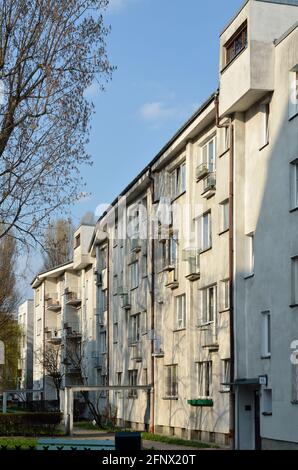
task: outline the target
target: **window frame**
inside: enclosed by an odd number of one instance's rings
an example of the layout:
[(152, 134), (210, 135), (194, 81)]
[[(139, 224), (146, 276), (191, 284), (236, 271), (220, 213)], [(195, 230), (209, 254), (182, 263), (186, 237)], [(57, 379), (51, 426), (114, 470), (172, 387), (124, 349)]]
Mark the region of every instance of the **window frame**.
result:
[(213, 366), (212, 361), (202, 361), (197, 363), (197, 381), (198, 397), (203, 399), (212, 399), (213, 393)]
[(261, 358), (265, 359), (270, 358), (271, 358), (271, 335), (272, 337), (271, 330), (271, 312), (269, 311), (262, 311), (261, 314)]
[[(201, 289), (199, 289), (200, 301), (200, 312), (198, 324), (200, 326), (215, 324), (216, 326), (217, 316), (217, 283), (212, 285)], [(211, 315), (212, 312), (210, 308), (211, 303), (210, 302), (210, 292), (213, 291), (213, 314)], [(206, 299), (204, 297), (206, 293)]]
[(226, 385), (230, 383), (230, 374), (231, 362), (230, 358), (226, 358), (221, 360), (221, 392), (230, 392), (231, 387), (228, 385)]
[[(138, 382), (138, 369), (131, 369), (129, 370), (128, 371), (128, 380), (129, 386), (137, 386)], [(128, 395), (129, 398), (137, 398), (138, 394), (138, 390), (129, 390)]]
[(186, 160), (184, 159), (175, 169), (170, 172), (171, 190), (171, 197), (172, 201), (176, 199), (186, 192)]
[(177, 331), (186, 329), (186, 294), (182, 294), (180, 295), (175, 297), (175, 330), (178, 330)]
[(291, 120), (297, 116), (298, 116), (298, 65), (289, 71), (289, 82), (290, 80), (289, 87), (289, 120)]
[(139, 287), (139, 281), (140, 283), (139, 274), (139, 265), (138, 260), (137, 260), (130, 264), (130, 289), (133, 290)]
[[(216, 134), (203, 143), (204, 144), (199, 145), (199, 158), (198, 165), (206, 165), (209, 173), (214, 173), (216, 172), (216, 168), (217, 146), (217, 138)], [(213, 151), (211, 156), (210, 154), (210, 145), (212, 142), (212, 147)], [(205, 148), (206, 150), (206, 155), (205, 152)]]
[(165, 366), (166, 371), (165, 376), (165, 397), (169, 399), (177, 399), (178, 397), (178, 364), (173, 364)]
[(221, 281), (220, 282), (221, 291), (220, 300), (220, 307), (222, 311), (226, 311), (230, 309), (230, 281), (229, 279), (225, 279)]
[[(236, 31), (231, 37), (224, 45), (224, 49), (225, 53), (224, 58), (224, 68), (228, 66), (247, 48), (248, 44), (248, 24), (247, 19)], [(241, 36), (242, 43), (242, 47), (237, 51), (236, 48), (236, 42)], [(229, 57), (229, 50), (233, 45), (234, 47), (234, 54)]]
[(129, 318), (129, 341), (131, 345), (139, 343), (141, 339), (141, 333), (142, 335), (141, 328), (141, 315), (142, 314), (139, 313), (132, 315)]
[[(228, 197), (227, 199), (226, 199), (220, 203), (220, 233), (223, 233), (229, 230), (230, 226), (229, 213), (229, 209), (230, 201)], [(225, 210), (227, 210), (227, 214), (226, 215)]]
[(291, 193), (290, 202), (290, 210), (293, 211), (297, 209), (298, 209), (298, 158), (297, 158), (290, 162), (290, 189)]
[(297, 306), (298, 304), (298, 256), (295, 256), (291, 258), (291, 306)]

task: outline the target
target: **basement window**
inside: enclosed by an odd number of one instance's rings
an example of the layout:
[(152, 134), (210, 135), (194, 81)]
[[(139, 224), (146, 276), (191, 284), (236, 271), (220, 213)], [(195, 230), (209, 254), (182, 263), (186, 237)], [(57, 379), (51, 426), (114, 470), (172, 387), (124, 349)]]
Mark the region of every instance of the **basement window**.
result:
[(247, 22), (245, 22), (236, 32), (229, 40), (225, 45), (226, 57), (225, 65), (227, 66), (229, 64), (247, 47)]

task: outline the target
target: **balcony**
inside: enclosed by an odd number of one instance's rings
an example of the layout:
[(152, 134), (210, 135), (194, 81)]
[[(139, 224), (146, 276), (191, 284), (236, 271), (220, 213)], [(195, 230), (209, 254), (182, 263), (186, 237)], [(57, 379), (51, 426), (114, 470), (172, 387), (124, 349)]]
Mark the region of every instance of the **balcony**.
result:
[(208, 199), (214, 195), (216, 191), (216, 176), (214, 172), (212, 173), (211, 173), (206, 177), (204, 178), (203, 183), (203, 191), (202, 196)]
[(66, 304), (71, 306), (78, 307), (81, 303), (81, 296), (80, 292), (71, 291), (67, 289), (65, 289), (65, 298)]
[(196, 180), (199, 181), (208, 175), (210, 172), (209, 164), (207, 163), (203, 163), (196, 167)]
[(131, 252), (136, 253), (140, 252), (141, 250), (141, 240), (138, 238), (133, 238), (130, 240), (131, 248)]
[(136, 361), (137, 363), (142, 362), (143, 354), (142, 347), (142, 343), (139, 341), (136, 342), (136, 343), (132, 345), (131, 359)]
[[(152, 355), (152, 357), (159, 358), (163, 358), (164, 356), (164, 351), (160, 338), (155, 338), (154, 341), (154, 349)], [(155, 331), (154, 334), (155, 336)]]
[(172, 290), (174, 290), (178, 288), (179, 287), (179, 283), (177, 279), (176, 272), (175, 268), (174, 270), (170, 271), (167, 273), (167, 277), (165, 287), (169, 288)]
[(61, 305), (57, 293), (50, 293), (46, 295), (46, 297), (47, 307), (45, 308), (49, 311), (53, 311), (56, 312), (61, 310)]
[(60, 344), (62, 339), (62, 333), (60, 329), (54, 328), (46, 328), (45, 331), (45, 338), (48, 343), (56, 344)]
[(129, 294), (123, 294), (122, 297), (121, 303), (121, 307), (126, 310), (130, 310), (131, 308), (131, 302)]
[(219, 349), (217, 333), (215, 327), (214, 323), (213, 322), (208, 324), (199, 326), (199, 327), (201, 331), (201, 344), (203, 349), (209, 349), (209, 351), (216, 351)]
[(81, 339), (82, 335), (80, 325), (79, 327), (79, 322), (65, 322), (64, 325), (65, 335), (67, 339)]
[(192, 282), (196, 281), (200, 279), (200, 250), (196, 249), (186, 249), (184, 250), (183, 251), (183, 261), (187, 262), (188, 264), (188, 270), (186, 271), (189, 273), (185, 276), (188, 280)]

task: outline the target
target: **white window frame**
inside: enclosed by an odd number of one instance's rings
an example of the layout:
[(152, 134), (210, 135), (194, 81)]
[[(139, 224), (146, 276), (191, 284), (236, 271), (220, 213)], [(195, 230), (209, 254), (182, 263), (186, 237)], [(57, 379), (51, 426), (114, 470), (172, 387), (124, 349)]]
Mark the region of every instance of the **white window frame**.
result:
[(207, 251), (207, 250), (212, 248), (212, 224), (211, 211), (208, 211), (197, 219), (197, 235), (198, 245), (201, 252)]
[(261, 314), (261, 357), (264, 358), (270, 358), (271, 356), (271, 312), (269, 311), (262, 311)]
[(221, 391), (224, 392), (230, 392), (230, 385), (228, 385), (230, 382), (230, 371), (231, 363), (230, 359), (222, 359), (221, 362)]
[(259, 146), (260, 150), (264, 147), (269, 144), (270, 132), (270, 100), (268, 100), (260, 104), (260, 111), (259, 109), (260, 117), (260, 133), (261, 131), (260, 137), (260, 141)]
[[(198, 164), (201, 165), (206, 164), (207, 167), (209, 172), (212, 173), (216, 171), (216, 159), (217, 139), (215, 134), (214, 136), (207, 141), (202, 145), (199, 148), (199, 160)], [(212, 154), (210, 154), (210, 146), (212, 143)]]
[(290, 180), (291, 200), (291, 210), (297, 209), (298, 207), (298, 158), (290, 162)]
[(291, 119), (298, 115), (298, 65), (292, 69), (289, 73), (289, 119)]
[(294, 306), (298, 305), (298, 256), (296, 256), (292, 258), (291, 263), (291, 305)]
[(134, 262), (135, 263), (130, 264), (130, 282), (131, 290), (138, 288), (139, 284), (139, 266), (138, 261)]
[(175, 297), (175, 304), (176, 322), (175, 329), (177, 330), (181, 330), (186, 328), (186, 296), (187, 295), (183, 294), (182, 295)]
[(220, 307), (222, 311), (229, 310), (230, 306), (230, 283), (229, 279), (226, 279), (221, 281), (221, 298)]
[(220, 204), (220, 212), (221, 210), (220, 219), (221, 219), (220, 228), (221, 233), (225, 232), (225, 231), (229, 230), (229, 199), (227, 199), (221, 203)]
[(130, 315), (130, 326), (129, 324), (130, 332), (130, 340), (131, 344), (137, 343), (140, 341), (141, 335), (141, 314)]
[[(128, 378), (129, 386), (137, 386), (138, 382), (138, 370), (136, 369), (132, 369), (128, 371)], [(129, 398), (137, 398), (138, 394), (138, 391), (136, 390), (129, 390), (128, 395)]]
[(113, 344), (118, 343), (119, 333), (119, 326), (118, 322), (114, 322), (113, 325)]
[(172, 200), (176, 199), (178, 197), (186, 191), (186, 162), (185, 160), (173, 170), (170, 175), (171, 179), (171, 188)]
[[(200, 311), (199, 326), (207, 325), (215, 323), (216, 325), (217, 313), (217, 288), (216, 284), (199, 290), (200, 300)], [(213, 309), (211, 302), (211, 291), (213, 298)]]
[(250, 276), (254, 275), (255, 271), (255, 234), (256, 233), (252, 232), (248, 234), (247, 233), (247, 237), (248, 251), (247, 249), (248, 257), (248, 261), (247, 259), (248, 265), (248, 271), (247, 275)]
[(172, 364), (174, 365), (169, 365), (165, 366), (165, 381), (166, 379), (165, 388), (165, 397), (168, 398), (178, 398), (178, 365), (176, 364)]
[(197, 378), (198, 394), (199, 398), (209, 399), (212, 398), (213, 392), (213, 382), (212, 371), (213, 367), (212, 361), (204, 361), (197, 363)]

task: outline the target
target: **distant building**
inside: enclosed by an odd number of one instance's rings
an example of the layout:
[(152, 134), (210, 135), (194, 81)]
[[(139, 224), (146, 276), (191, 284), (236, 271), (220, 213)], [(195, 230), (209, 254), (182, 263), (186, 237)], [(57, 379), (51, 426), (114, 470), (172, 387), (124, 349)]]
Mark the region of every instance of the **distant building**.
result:
[(24, 389), (33, 389), (33, 336), (34, 314), (34, 305), (33, 300), (26, 300), (19, 308), (17, 318), (18, 324), (20, 325), (22, 332), (20, 349), (19, 372), (20, 370), (19, 381), (19, 388)]

